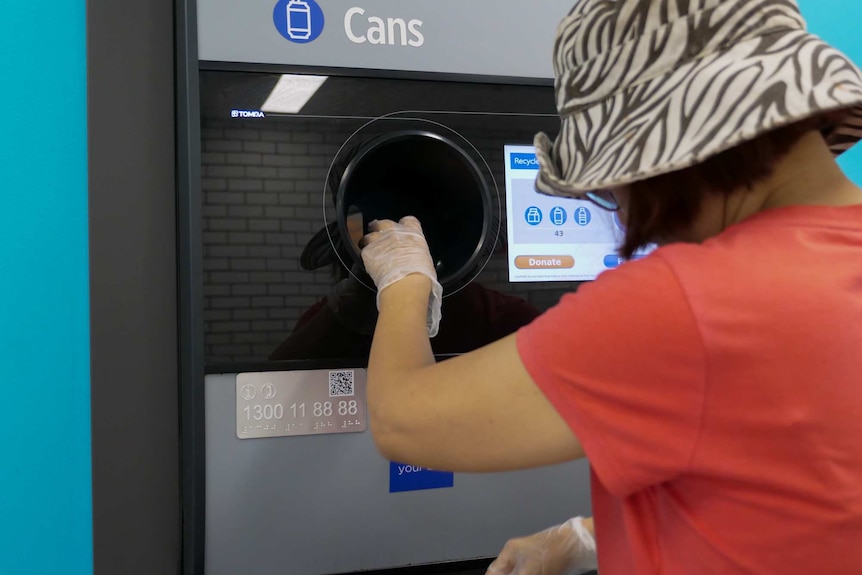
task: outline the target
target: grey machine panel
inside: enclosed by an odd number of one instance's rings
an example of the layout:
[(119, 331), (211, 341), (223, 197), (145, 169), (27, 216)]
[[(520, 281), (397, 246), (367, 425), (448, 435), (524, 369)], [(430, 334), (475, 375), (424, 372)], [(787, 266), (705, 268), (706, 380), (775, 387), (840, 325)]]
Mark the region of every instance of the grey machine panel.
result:
[[(354, 70), (360, 79), (333, 75), (303, 112), (308, 117), (269, 117), (259, 123), (230, 117), (230, 109), (259, 110), (258, 91), (270, 93), (272, 78), (210, 73), (203, 78), (204, 198), (219, 194), (244, 205), (245, 192), (267, 188), (259, 199), (288, 200), (287, 206), (297, 206), (295, 217), (279, 225), (295, 236), (296, 246), (284, 244), (275, 259), (293, 253), (287, 286), (311, 302), (291, 302), (303, 309), (332, 289), (325, 269), (320, 270), (319, 294), (305, 284), (308, 275), (298, 275), (298, 251), (322, 223), (317, 201), (306, 201), (306, 194), (317, 193), (327, 180), (326, 167), (361, 119), (406, 110), (474, 111), (498, 116), (493, 121), (480, 114), (451, 119), (471, 138), (484, 144), (497, 176), (489, 175), (489, 181), (501, 178), (503, 145), (530, 142), (536, 130), (555, 131), (558, 125), (550, 85), (554, 30), (574, 0), (551, 0), (529, 3), (522, 0), (426, 0), (413, 2), (332, 0), (294, 2), (320, 8), (313, 19), (320, 36), (300, 44), (283, 37), (275, 18), (287, 8), (289, 0), (196, 0), (199, 59), (208, 67), (230, 64), (235, 69), (279, 66)], [(237, 423), (246, 406), (232, 366), (226, 374), (205, 376), (205, 574), (210, 575), (326, 575), (491, 558), (510, 537), (529, 534), (579, 515), (591, 515), (589, 473), (587, 461), (521, 472), (484, 475), (456, 474), (451, 488), (390, 493), (390, 463), (378, 454), (369, 431), (285, 436), (299, 430), (276, 426), (244, 433)], [(520, 78), (543, 88), (370, 80), (379, 70), (394, 78), (401, 72)], [(505, 262), (496, 262), (483, 279), (489, 287), (524, 298), (537, 309), (547, 309), (569, 285), (510, 286), (502, 277)], [(264, 361), (278, 343), (247, 332), (214, 334), (213, 341), (260, 342), (264, 349), (249, 359), (210, 353), (209, 366)], [(421, 30), (422, 40), (399, 41), (389, 29), (386, 42), (372, 42), (372, 18)], [(205, 205), (220, 225), (245, 226), (224, 216), (225, 205)], [(234, 247), (213, 241), (204, 248), (230, 259)], [(251, 380), (261, 395), (271, 375)], [(362, 353), (332, 356), (360, 364)], [(302, 393), (296, 393), (306, 401), (321, 401), (318, 395)], [(268, 166), (254, 154), (263, 153), (278, 165)], [(212, 293), (223, 293), (225, 286), (211, 285)], [(276, 172), (277, 180), (269, 181), (263, 172)], [(359, 97), (359, 89), (374, 97)]]
[[(237, 0), (197, 0), (199, 58), (205, 61), (302, 66), (315, 66), (532, 78), (553, 78), (552, 51), (556, 28), (574, 4), (574, 0), (544, 0), (540, 2), (519, 0), (415, 0), (410, 2), (386, 0), (325, 0), (297, 0), (299, 4), (320, 6), (319, 37), (300, 43), (288, 42), (274, 27), (274, 11), (284, 10), (289, 1), (259, 0), (242, 2)], [(387, 23), (390, 30), (395, 19), (402, 28), (408, 24), (412, 33), (403, 37), (388, 30), (376, 42), (369, 30), (374, 22)]]
[(389, 493), (390, 463), (378, 454), (369, 432), (240, 440), (237, 436), (237, 374), (206, 376), (206, 574), (211, 575), (322, 575), (494, 557), (509, 537), (532, 533), (576, 515), (590, 515), (589, 470), (585, 461), (528, 471), (486, 475), (456, 474), (453, 488), (397, 493)]

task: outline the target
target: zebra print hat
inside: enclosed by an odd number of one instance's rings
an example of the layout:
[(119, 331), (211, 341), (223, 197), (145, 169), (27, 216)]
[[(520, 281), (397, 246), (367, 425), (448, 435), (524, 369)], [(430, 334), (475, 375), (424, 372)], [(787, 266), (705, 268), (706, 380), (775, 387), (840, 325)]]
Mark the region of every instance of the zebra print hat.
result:
[(556, 99), (562, 121), (560, 134), (553, 144), (546, 134), (537, 134), (535, 142), (541, 167), (535, 188), (551, 196), (582, 197), (585, 192), (622, 185), (695, 165), (714, 155), (777, 128), (829, 111), (848, 109), (844, 123), (825, 134), (834, 154), (840, 154), (862, 138), (862, 72), (843, 54), (808, 32), (795, 0), (580, 0), (560, 25), (555, 47)]

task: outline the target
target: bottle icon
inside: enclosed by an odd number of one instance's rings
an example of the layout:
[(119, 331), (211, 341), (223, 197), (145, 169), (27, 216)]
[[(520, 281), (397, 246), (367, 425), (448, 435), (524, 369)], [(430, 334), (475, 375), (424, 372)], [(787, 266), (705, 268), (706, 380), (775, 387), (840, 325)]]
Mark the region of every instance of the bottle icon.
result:
[(287, 15), (287, 32), (290, 39), (295, 40), (310, 40), (312, 33), (312, 22), (311, 9), (308, 3), (304, 0), (290, 0), (286, 7)]
[(586, 226), (590, 223), (591, 219), (591, 213), (587, 208), (582, 206), (575, 210), (575, 217), (576, 223), (580, 226)]

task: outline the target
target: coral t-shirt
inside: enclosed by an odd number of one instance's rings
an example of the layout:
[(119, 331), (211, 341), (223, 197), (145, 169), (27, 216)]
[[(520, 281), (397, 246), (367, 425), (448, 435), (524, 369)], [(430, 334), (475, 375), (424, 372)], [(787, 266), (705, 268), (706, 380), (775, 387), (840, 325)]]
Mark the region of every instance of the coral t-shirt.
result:
[(700, 245), (671, 245), (600, 276), (518, 333), (518, 351), (529, 373), (581, 441), (592, 467), (592, 495), (601, 575), (710, 575), (725, 574), (788, 575), (857, 575), (862, 573), (862, 207), (799, 206), (763, 212)]

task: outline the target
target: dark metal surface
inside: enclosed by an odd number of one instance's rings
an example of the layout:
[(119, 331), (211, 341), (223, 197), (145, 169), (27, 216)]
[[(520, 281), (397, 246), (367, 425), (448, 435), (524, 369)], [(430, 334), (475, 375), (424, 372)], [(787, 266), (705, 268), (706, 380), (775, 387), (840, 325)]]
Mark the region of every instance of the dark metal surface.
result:
[(178, 571), (180, 536), (180, 508), (175, 227), (175, 166), (174, 147), (173, 4), (170, 0), (124, 3), (109, 0), (87, 1), (91, 344), (91, 375), (94, 574), (99, 575), (169, 575)]
[(204, 456), (205, 450), (204, 417), (203, 296), (200, 278), (202, 274), (202, 226), (200, 180), (200, 130), (196, 4), (195, 0), (180, 0), (175, 3), (175, 35), (177, 40), (175, 53), (177, 126), (177, 234), (179, 330), (179, 354), (182, 504), (182, 547), (181, 572), (185, 575), (204, 575), (204, 547), (203, 543), (205, 510)]

